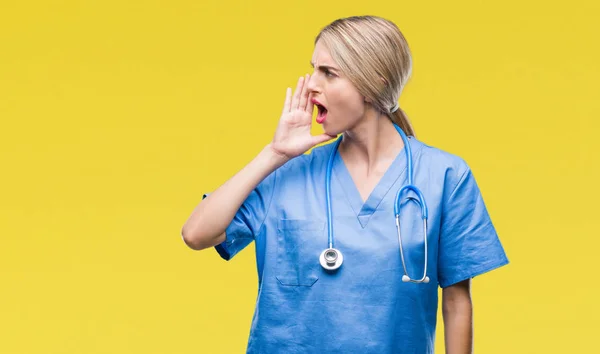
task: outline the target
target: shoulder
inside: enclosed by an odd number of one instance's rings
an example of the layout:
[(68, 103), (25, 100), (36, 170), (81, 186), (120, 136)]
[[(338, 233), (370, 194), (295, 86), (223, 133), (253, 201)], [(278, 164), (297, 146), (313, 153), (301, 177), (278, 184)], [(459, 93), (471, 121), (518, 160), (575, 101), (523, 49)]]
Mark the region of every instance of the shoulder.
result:
[(453, 153), (447, 151), (441, 148), (430, 145), (413, 137), (411, 140), (416, 140), (412, 143), (416, 146), (419, 153), (415, 155), (416, 160), (415, 165), (419, 164), (422, 168), (426, 169), (429, 174), (438, 174), (443, 176), (446, 184), (452, 184), (456, 185), (466, 174), (470, 173), (470, 167), (466, 161), (461, 157)]
[(294, 158), (290, 160), (282, 166), (275, 170), (274, 187), (274, 192), (278, 201), (284, 205), (289, 201), (296, 201), (301, 200), (306, 197), (306, 193), (323, 185), (326, 177), (326, 168), (329, 157), (332, 150), (333, 144), (327, 144), (313, 148), (311, 151)]
[(317, 146), (308, 152), (289, 161), (278, 169), (278, 173), (282, 178), (302, 175), (306, 173), (317, 173), (321, 170), (325, 170), (328, 160), (334, 146), (334, 141), (326, 144)]

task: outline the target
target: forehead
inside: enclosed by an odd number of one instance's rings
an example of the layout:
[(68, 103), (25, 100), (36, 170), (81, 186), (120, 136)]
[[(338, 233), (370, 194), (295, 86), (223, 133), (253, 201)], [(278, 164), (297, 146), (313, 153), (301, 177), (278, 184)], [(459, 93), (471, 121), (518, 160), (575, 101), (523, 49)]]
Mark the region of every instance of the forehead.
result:
[(311, 62), (315, 65), (325, 65), (329, 64), (330, 65), (335, 64), (331, 56), (329, 49), (323, 44), (322, 40), (318, 40), (314, 48), (312, 57)]

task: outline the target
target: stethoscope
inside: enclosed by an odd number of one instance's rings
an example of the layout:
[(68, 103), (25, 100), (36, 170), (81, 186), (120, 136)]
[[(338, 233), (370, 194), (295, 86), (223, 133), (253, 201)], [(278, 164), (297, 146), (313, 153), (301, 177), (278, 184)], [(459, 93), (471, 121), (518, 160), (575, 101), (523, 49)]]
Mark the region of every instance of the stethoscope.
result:
[[(407, 137), (400, 127), (394, 124), (394, 126), (402, 138), (407, 161), (407, 175), (408, 183), (398, 190), (395, 200), (394, 211), (401, 259), (403, 267), (404, 273), (402, 277), (402, 282), (423, 283), (429, 283), (429, 278), (427, 275), (427, 219), (428, 215), (427, 208), (423, 194), (413, 183), (412, 156), (411, 148)], [(400, 223), (400, 195), (406, 190), (412, 190), (417, 196), (417, 198), (410, 196), (405, 199), (415, 201), (421, 208), (421, 216), (423, 220), (424, 238), (424, 269), (423, 276), (419, 279), (413, 279), (408, 275), (403, 250)], [(325, 270), (330, 271), (338, 269), (343, 264), (343, 256), (342, 252), (334, 247), (332, 214), (331, 199), (331, 175), (334, 158), (343, 136), (339, 137), (334, 146), (328, 161), (326, 172), (326, 196), (327, 212), (328, 234), (328, 248), (323, 251), (320, 256), (320, 263)]]

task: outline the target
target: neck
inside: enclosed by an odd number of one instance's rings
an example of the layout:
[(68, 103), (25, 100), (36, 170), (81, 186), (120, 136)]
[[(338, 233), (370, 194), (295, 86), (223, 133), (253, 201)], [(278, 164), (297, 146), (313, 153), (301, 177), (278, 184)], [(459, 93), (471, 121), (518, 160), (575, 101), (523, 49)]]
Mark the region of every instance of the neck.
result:
[(339, 147), (339, 152), (346, 164), (364, 166), (367, 177), (371, 171), (376, 171), (383, 165), (387, 167), (402, 149), (404, 145), (401, 137), (396, 130), (392, 122), (387, 116), (375, 113), (365, 117), (356, 125), (350, 129), (344, 132), (342, 141)]

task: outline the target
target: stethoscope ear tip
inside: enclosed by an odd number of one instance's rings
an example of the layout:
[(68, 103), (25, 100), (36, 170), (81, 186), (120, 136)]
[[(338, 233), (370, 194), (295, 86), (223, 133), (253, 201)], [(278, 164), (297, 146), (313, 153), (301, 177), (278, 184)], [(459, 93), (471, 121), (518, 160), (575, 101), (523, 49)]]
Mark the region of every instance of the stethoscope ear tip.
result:
[(410, 277), (407, 275), (403, 275), (402, 277), (402, 281), (404, 282), (408, 282), (410, 281)]

